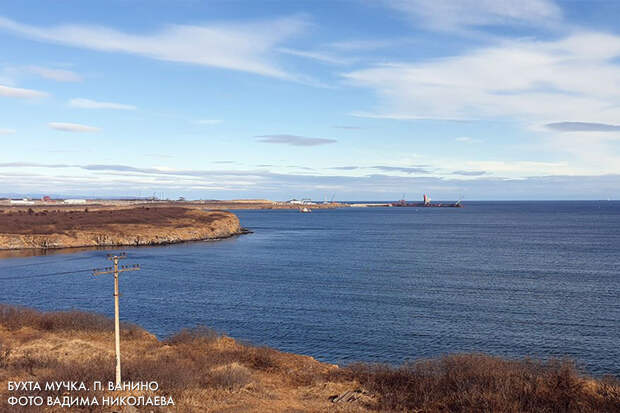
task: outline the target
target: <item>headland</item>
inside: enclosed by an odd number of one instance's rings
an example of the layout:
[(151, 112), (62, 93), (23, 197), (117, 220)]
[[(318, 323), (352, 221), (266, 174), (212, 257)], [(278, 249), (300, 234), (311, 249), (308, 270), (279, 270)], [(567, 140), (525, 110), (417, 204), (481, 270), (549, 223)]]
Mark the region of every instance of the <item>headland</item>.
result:
[(135, 205), (130, 207), (114, 206), (84, 205), (56, 207), (44, 206), (12, 208), (2, 209), (0, 213), (0, 250), (31, 249), (47, 249), (87, 247), (159, 245), (190, 241), (220, 239), (233, 236), (244, 232), (236, 215), (223, 210), (207, 211), (197, 208), (162, 205)]

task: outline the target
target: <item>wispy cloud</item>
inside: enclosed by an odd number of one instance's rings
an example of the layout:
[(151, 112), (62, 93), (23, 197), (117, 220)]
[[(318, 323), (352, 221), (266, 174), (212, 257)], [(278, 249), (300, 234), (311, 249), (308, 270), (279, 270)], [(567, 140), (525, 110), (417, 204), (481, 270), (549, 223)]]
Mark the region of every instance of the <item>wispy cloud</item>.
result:
[(358, 166), (338, 166), (336, 167), (332, 167), (329, 169), (340, 170), (355, 170), (361, 168)]
[(0, 96), (20, 98), (36, 98), (45, 97), (49, 95), (45, 92), (29, 89), (18, 88), (0, 85)]
[(80, 25), (62, 25), (50, 27), (41, 27), (20, 23), (0, 16), (0, 28), (18, 35), (41, 41), (108, 52), (116, 52), (133, 54), (165, 61), (180, 62), (248, 72), (266, 76), (295, 80), (295, 76), (288, 73), (273, 63), (273, 55), (275, 48), (293, 35), (300, 33), (307, 24), (301, 17), (292, 17), (256, 22), (207, 24), (203, 25), (169, 25), (156, 32), (144, 34), (127, 33), (108, 27)]
[(487, 174), (487, 172), (485, 171), (476, 171), (462, 170), (458, 170), (452, 172), (453, 175), (470, 176), (481, 176)]
[(385, 4), (399, 11), (403, 12), (417, 24), (425, 25), (435, 30), (444, 31), (460, 30), (475, 27), (505, 24), (542, 24), (561, 19), (561, 9), (551, 0), (532, 0), (510, 1), (486, 0), (384, 0)]
[(616, 132), (620, 131), (620, 125), (612, 124), (601, 123), (587, 122), (556, 122), (544, 125), (549, 129), (562, 132)]
[(439, 120), (449, 122), (469, 122), (473, 120), (472, 117), (443, 116), (444, 115), (416, 115), (406, 111), (397, 112), (393, 111), (386, 113), (382, 113), (366, 111), (353, 111), (348, 114), (354, 117), (376, 119), (399, 120), (417, 120), (421, 121), (430, 120), (434, 121)]
[(350, 40), (348, 41), (340, 41), (331, 43), (327, 46), (333, 49), (343, 51), (361, 51), (372, 50), (392, 46), (396, 43), (398, 43), (402, 40)]
[(401, 166), (385, 165), (362, 166), (350, 165), (343, 166), (339, 166), (327, 168), (329, 169), (346, 171), (363, 170), (370, 170), (375, 169), (384, 172), (388, 172), (410, 174), (422, 174), (424, 175), (432, 173), (428, 168), (428, 165)]
[(372, 166), (372, 168), (386, 172), (399, 172), (409, 174), (429, 174), (430, 172), (429, 170), (423, 167), (407, 167), (393, 166), (380, 165), (376, 166)]
[(31, 162), (3, 162), (5, 163), (0, 163), (0, 167), (5, 168), (18, 168), (31, 167), (52, 168), (68, 168), (73, 167), (73, 165), (67, 164), (50, 164)]
[(12, 129), (6, 129), (0, 128), (0, 135), (3, 135), (14, 134), (16, 131)]
[(36, 66), (29, 66), (28, 69), (30, 72), (40, 76), (44, 78), (54, 80), (60, 82), (80, 82), (84, 79), (82, 76), (74, 72), (69, 70), (48, 68), (44, 67)]
[(315, 146), (334, 143), (338, 141), (334, 139), (306, 137), (294, 135), (282, 134), (278, 134), (274, 135), (262, 135), (256, 136), (259, 142), (265, 143), (276, 144), (284, 144), (294, 146)]
[(69, 106), (78, 108), (89, 109), (102, 109), (125, 110), (133, 110), (138, 109), (134, 106), (125, 104), (110, 102), (106, 102), (98, 101), (82, 98), (74, 98), (69, 101)]
[(70, 132), (97, 132), (102, 129), (96, 127), (85, 125), (73, 123), (59, 122), (51, 122), (47, 124), (50, 128), (61, 131)]
[(461, 136), (454, 139), (458, 142), (468, 143), (472, 143), (481, 142), (479, 141), (481, 140), (470, 137), (465, 136)]
[(529, 39), (505, 41), (498, 45), (474, 50), (461, 55), (412, 63), (388, 63), (347, 73), (344, 77), (354, 84), (375, 90), (383, 104), (375, 111), (361, 114), (381, 118), (406, 119), (511, 119), (533, 123), (547, 123), (557, 119), (573, 120), (586, 118), (597, 123), (612, 123), (620, 118), (620, 73), (614, 59), (620, 57), (620, 36), (588, 32), (579, 32), (565, 38), (546, 42)]
[(278, 48), (277, 51), (286, 54), (299, 57), (315, 60), (325, 63), (340, 65), (345, 65), (353, 63), (356, 59), (340, 57), (327, 52), (315, 51), (299, 50), (287, 48)]
[(333, 128), (349, 130), (360, 130), (364, 129), (363, 127), (346, 125), (334, 125)]
[(314, 168), (308, 167), (296, 165), (289, 165), (286, 167), (296, 169), (302, 170), (311, 171), (317, 170)]
[[(302, 174), (280, 174), (262, 170), (229, 171), (225, 170), (174, 170), (158, 168), (147, 168), (125, 165), (107, 165), (99, 164), (83, 165), (41, 164), (25, 162), (0, 163), (0, 182), (5, 191), (26, 193), (39, 192), (49, 192), (51, 184), (56, 192), (64, 192), (88, 194), (135, 194), (136, 189), (174, 191), (180, 194), (191, 194), (197, 197), (210, 197), (225, 196), (231, 192), (245, 194), (249, 197), (268, 196), (283, 199), (294, 193), (304, 193), (322, 199), (327, 188), (341, 199), (393, 200), (400, 196), (404, 188), (425, 188), (436, 199), (457, 199), (462, 194), (467, 199), (601, 199), (611, 196), (617, 197), (619, 175), (582, 176), (577, 175), (531, 176), (518, 179), (509, 179), (491, 176), (478, 176), (443, 178), (428, 176), (406, 176), (377, 174), (361, 176)], [(61, 173), (44, 172), (45, 167), (54, 170), (68, 168)], [(79, 174), (71, 175), (69, 168), (83, 169)], [(19, 172), (19, 168), (32, 168), (35, 172)], [(14, 167), (18, 172), (11, 171)]]

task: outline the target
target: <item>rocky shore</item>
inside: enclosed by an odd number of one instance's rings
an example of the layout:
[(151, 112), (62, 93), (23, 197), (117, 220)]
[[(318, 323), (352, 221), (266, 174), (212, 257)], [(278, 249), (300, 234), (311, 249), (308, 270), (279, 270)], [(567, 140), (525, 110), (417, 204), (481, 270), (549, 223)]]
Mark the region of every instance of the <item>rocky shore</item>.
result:
[(132, 208), (91, 210), (87, 208), (79, 210), (11, 209), (0, 212), (0, 250), (31, 249), (49, 249), (83, 247), (126, 246), (155, 245), (177, 243), (186, 241), (207, 240), (225, 238), (245, 232), (235, 214), (225, 211), (206, 211), (194, 208), (172, 207), (159, 207), (153, 208), (141, 206)]

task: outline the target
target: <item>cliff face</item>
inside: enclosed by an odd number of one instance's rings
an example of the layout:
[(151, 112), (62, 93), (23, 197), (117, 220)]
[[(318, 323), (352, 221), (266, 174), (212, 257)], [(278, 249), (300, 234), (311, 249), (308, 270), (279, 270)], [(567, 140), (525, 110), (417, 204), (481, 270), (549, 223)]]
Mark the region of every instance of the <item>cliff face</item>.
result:
[(129, 246), (166, 244), (188, 241), (224, 238), (243, 233), (237, 215), (225, 211), (209, 212), (196, 209), (178, 208), (133, 208), (116, 210), (94, 211), (48, 212), (0, 214), (0, 249), (62, 248), (108, 246)]

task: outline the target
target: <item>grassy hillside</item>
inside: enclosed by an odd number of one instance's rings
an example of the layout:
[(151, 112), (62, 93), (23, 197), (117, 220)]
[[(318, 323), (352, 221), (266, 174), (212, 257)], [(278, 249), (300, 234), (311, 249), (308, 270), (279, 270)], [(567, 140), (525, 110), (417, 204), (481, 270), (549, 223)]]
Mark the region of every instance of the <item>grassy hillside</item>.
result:
[[(88, 386), (94, 381), (108, 382), (114, 379), (113, 321), (102, 316), (80, 312), (42, 312), (0, 304), (0, 412), (44, 411), (8, 405), (8, 397), (21, 395), (62, 396), (151, 395), (172, 396), (175, 408), (143, 408), (138, 411), (217, 412), (364, 412), (368, 411), (451, 412), (620, 412), (620, 383), (615, 378), (593, 379), (579, 375), (572, 363), (567, 361), (542, 362), (533, 360), (512, 361), (483, 355), (455, 355), (393, 367), (381, 365), (358, 364), (342, 367), (321, 363), (309, 357), (244, 344), (205, 328), (186, 330), (162, 341), (139, 327), (126, 324), (122, 326), (123, 381), (159, 382), (159, 391), (71, 391), (60, 390), (8, 391), (8, 381), (36, 381), (40, 383), (59, 381), (85, 382)], [(48, 411), (69, 411), (56, 406)], [(91, 411), (103, 411), (95, 406)]]

